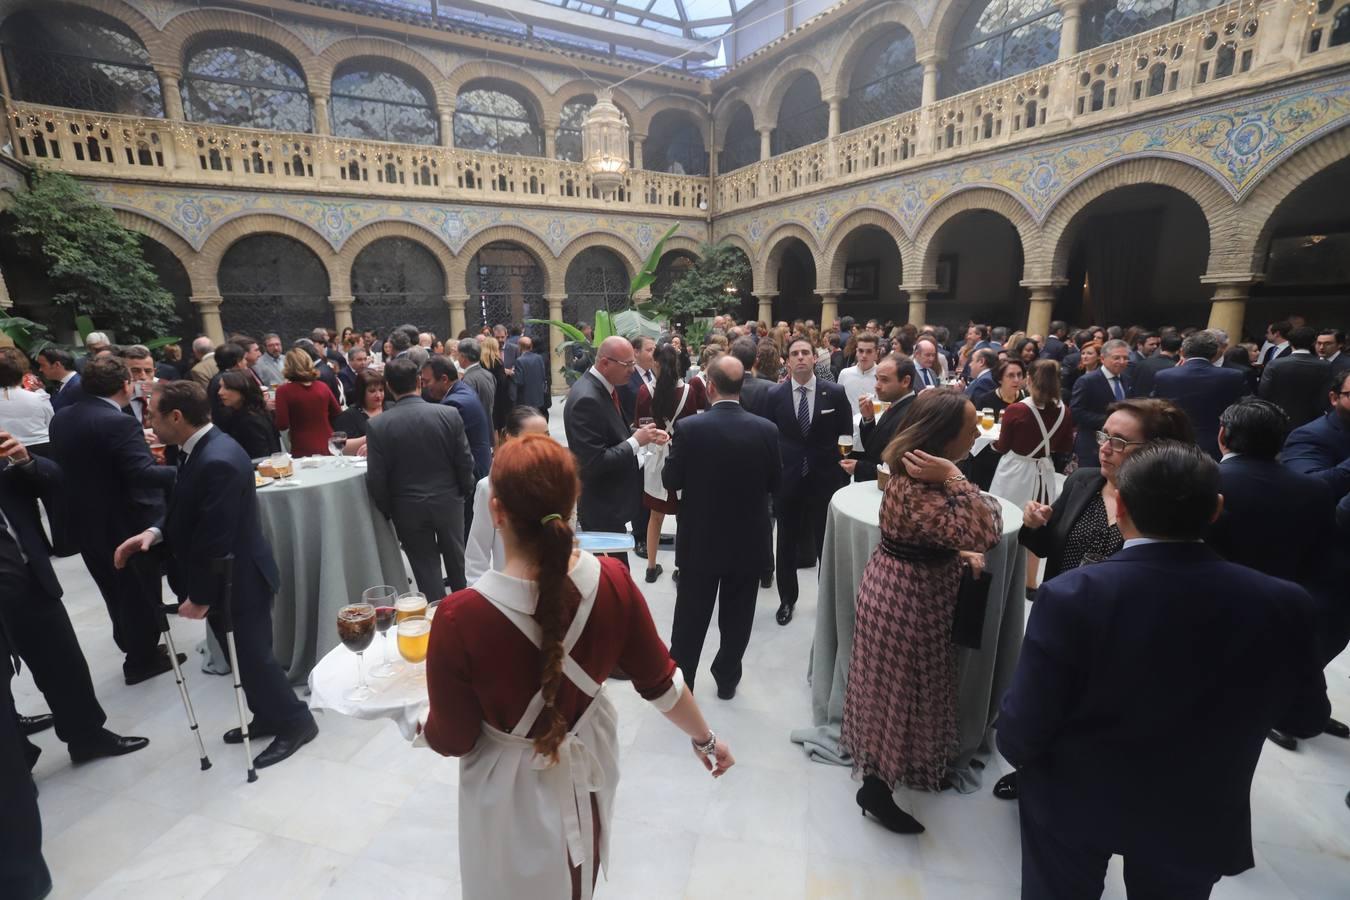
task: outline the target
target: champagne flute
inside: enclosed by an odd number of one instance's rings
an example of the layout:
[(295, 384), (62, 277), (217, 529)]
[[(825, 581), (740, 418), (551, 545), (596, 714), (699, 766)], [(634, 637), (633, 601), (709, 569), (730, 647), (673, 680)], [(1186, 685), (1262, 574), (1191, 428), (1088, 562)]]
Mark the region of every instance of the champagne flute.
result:
[(415, 681), (425, 681), (425, 662), (429, 646), (429, 636), (432, 621), (424, 616), (410, 616), (399, 621), (396, 627), (398, 649), (404, 660), (415, 666)]
[(375, 608), (368, 603), (349, 604), (339, 609), (337, 616), (338, 633), (342, 643), (356, 654), (357, 660), (358, 684), (343, 695), (346, 700), (359, 702), (368, 699), (374, 695), (365, 679), (363, 663), (363, 654), (373, 641), (375, 632)]
[(396, 618), (395, 602), (397, 598), (397, 591), (393, 586), (382, 585), (366, 589), (363, 593), (362, 602), (376, 607), (376, 629), (381, 636), (382, 662), (369, 672), (373, 677), (382, 678), (392, 677), (402, 671), (403, 665), (391, 662), (388, 652), (388, 633)]

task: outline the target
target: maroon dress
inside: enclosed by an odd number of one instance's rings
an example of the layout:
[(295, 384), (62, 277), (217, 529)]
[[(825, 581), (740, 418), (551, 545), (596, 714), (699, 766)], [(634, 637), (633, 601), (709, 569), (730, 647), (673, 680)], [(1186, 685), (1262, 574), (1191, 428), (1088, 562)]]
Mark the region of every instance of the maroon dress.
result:
[[(948, 485), (920, 483), (901, 473), (891, 477), (881, 504), (880, 521), (883, 544), (873, 551), (862, 577), (857, 600), (856, 621), (844, 706), (841, 744), (852, 757), (855, 775), (875, 775), (891, 785), (936, 790), (957, 747), (956, 654), (949, 636), (962, 569), (956, 550), (984, 552), (998, 543), (1003, 528), (998, 503), (967, 480)], [(937, 558), (918, 561), (901, 559), (884, 549), (886, 543), (930, 549)]]
[[(688, 396), (675, 421), (694, 415), (708, 407), (706, 390), (701, 380), (692, 378), (687, 384)], [(665, 500), (654, 497), (644, 491), (642, 498), (644, 506), (647, 510), (669, 515), (678, 514), (678, 501), (675, 492), (668, 492)], [(641, 418), (653, 416), (652, 407), (652, 396), (646, 384), (640, 387), (635, 404), (635, 426)], [(658, 421), (654, 424), (666, 430), (670, 430), (673, 423)], [(677, 406), (685, 387), (677, 386), (675, 392)]]

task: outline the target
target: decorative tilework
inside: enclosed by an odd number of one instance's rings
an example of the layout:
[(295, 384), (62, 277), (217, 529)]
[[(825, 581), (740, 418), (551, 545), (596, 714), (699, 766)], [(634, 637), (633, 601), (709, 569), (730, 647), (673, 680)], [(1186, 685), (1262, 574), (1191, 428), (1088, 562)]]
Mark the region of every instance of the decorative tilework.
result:
[(321, 54), (330, 46), (342, 40), (353, 36), (357, 33), (353, 31), (344, 32), (332, 28), (305, 22), (291, 20), (285, 23), (285, 28), (294, 34), (312, 50), (316, 55)]

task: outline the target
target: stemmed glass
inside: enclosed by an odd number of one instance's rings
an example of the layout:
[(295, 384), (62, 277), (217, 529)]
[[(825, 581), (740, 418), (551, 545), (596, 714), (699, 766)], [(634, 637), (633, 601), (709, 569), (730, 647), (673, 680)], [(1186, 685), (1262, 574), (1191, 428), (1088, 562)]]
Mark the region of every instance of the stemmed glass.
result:
[(428, 651), (431, 620), (423, 615), (406, 617), (397, 623), (397, 642), (400, 655), (409, 663), (415, 666), (415, 681), (425, 681), (425, 668), (424, 664)]
[(344, 694), (345, 699), (358, 702), (368, 699), (374, 695), (365, 678), (363, 663), (363, 654), (373, 641), (375, 632), (375, 607), (367, 603), (345, 605), (338, 611), (337, 618), (338, 633), (341, 641), (348, 649), (357, 654), (358, 685)]
[(363, 592), (362, 601), (375, 607), (376, 615), (375, 621), (377, 630), (382, 636), (382, 663), (369, 672), (373, 677), (382, 678), (392, 677), (402, 671), (402, 665), (391, 662), (388, 652), (388, 632), (395, 619), (395, 601), (398, 593), (394, 587), (385, 585), (368, 588)]
[(346, 467), (347, 463), (344, 457), (344, 451), (348, 438), (346, 432), (335, 431), (330, 435), (328, 446), (331, 454), (337, 457), (336, 467)]

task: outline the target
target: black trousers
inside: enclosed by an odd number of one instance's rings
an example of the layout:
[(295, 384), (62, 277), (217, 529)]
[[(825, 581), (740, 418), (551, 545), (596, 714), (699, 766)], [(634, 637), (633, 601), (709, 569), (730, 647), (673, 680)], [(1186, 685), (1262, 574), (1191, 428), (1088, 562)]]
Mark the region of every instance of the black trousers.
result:
[(829, 500), (838, 485), (809, 475), (791, 491), (778, 496), (775, 500), (775, 513), (777, 521), (776, 552), (776, 572), (780, 602), (795, 606), (799, 593), (797, 570), (799, 541), (810, 539), (813, 543), (817, 564), (822, 553)]
[(703, 573), (686, 567), (681, 570), (674, 613), (670, 653), (680, 668), (687, 686), (692, 689), (715, 603), (717, 605), (720, 648), (710, 668), (719, 687), (734, 688), (742, 678), (742, 658), (750, 638), (760, 575), (756, 572), (721, 575)]
[(37, 790), (31, 775), (27, 751), (28, 743), (19, 730), (18, 715), (11, 690), (12, 669), (11, 662), (12, 649), (6, 640), (4, 630), (0, 626), (0, 897), (28, 900), (46, 896), (52, 887), (51, 876), (41, 852), (41, 823), (37, 800)]
[[(1079, 845), (1040, 826), (1022, 805), (1020, 809), (1022, 860), (1022, 900), (1083, 900), (1100, 897), (1111, 852), (1105, 849)], [(1210, 896), (1218, 875), (1182, 866), (1168, 860), (1155, 860), (1126, 856), (1124, 860), (1124, 878), (1129, 900), (1204, 900)]]
[[(51, 711), (57, 736), (67, 744), (75, 744), (96, 737), (106, 722), (106, 715), (96, 696), (87, 663), (62, 601), (46, 593), (33, 577), (25, 572), (10, 591), (7, 583), (4, 597), (0, 599), (0, 621), (8, 635), (14, 651), (28, 668)], [(0, 667), (6, 667), (9, 660), (0, 660)]]
[[(306, 705), (296, 696), (273, 652), (272, 624), (269, 603), (256, 603), (234, 613), (233, 622), (240, 681), (255, 724), (277, 734), (285, 734), (298, 729), (313, 718)], [(208, 622), (220, 646), (228, 654), (223, 616), (214, 609), (208, 615)]]
[(114, 546), (108, 547), (81, 548), (81, 555), (105, 602), (113, 628), (113, 639), (125, 656), (127, 666), (143, 665), (154, 660), (159, 654), (160, 635), (156, 606), (162, 602), (160, 562), (156, 554), (139, 554), (132, 558), (124, 569), (115, 569), (113, 565)]
[[(393, 518), (394, 527), (409, 561), (418, 590), (430, 601), (445, 597), (447, 579), (452, 591), (462, 590), (466, 585), (464, 558), (465, 535), (464, 528), (466, 503), (462, 500), (447, 499), (435, 502), (415, 503), (396, 503)], [(442, 563), (446, 574), (442, 578)]]

